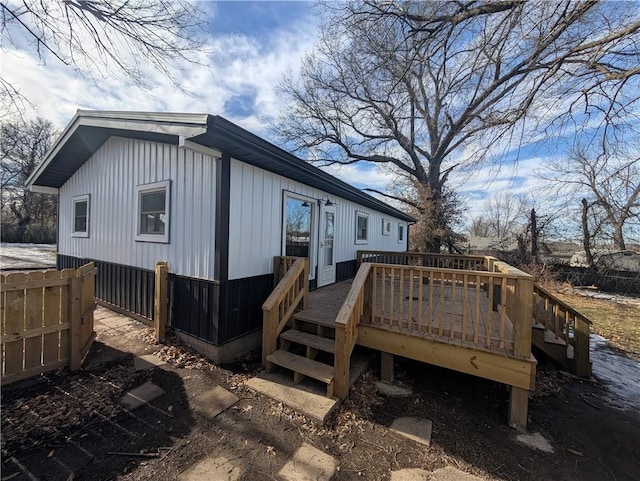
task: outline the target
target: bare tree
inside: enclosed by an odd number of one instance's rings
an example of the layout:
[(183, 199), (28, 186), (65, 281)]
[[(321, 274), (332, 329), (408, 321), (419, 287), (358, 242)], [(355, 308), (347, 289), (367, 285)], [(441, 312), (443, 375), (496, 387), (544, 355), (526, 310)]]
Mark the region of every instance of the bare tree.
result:
[(514, 237), (521, 232), (526, 224), (528, 202), (525, 197), (511, 192), (499, 194), (489, 198), (485, 203), (485, 215), (489, 225), (491, 235), (502, 239), (510, 237)]
[[(31, 49), (43, 63), (52, 60), (61, 62), (90, 79), (101, 79), (111, 77), (127, 78), (140, 86), (146, 86), (146, 74), (148, 67), (155, 69), (177, 84), (173, 72), (184, 61), (195, 62), (194, 55), (203, 44), (198, 35), (203, 26), (202, 15), (195, 4), (186, 0), (114, 0), (110, 1), (82, 0), (44, 1), (38, 0), (23, 0), (12, 2), (0, 2), (0, 17), (2, 37), (1, 48), (4, 55), (10, 48)], [(5, 111), (10, 107), (22, 109), (27, 101), (21, 94), (18, 86), (12, 83), (4, 76), (0, 76), (0, 105)]]
[(625, 234), (627, 227), (635, 220), (640, 220), (640, 150), (638, 144), (626, 143), (605, 144), (604, 150), (600, 153), (594, 152), (591, 146), (579, 145), (572, 150), (566, 159), (561, 159), (550, 165), (547, 173), (543, 177), (556, 184), (557, 188), (578, 199), (582, 198), (582, 217), (583, 239), (607, 236), (606, 241), (612, 241), (614, 248), (618, 250), (626, 250)]
[(637, 5), (588, 2), (486, 2), (482, 1), (416, 2), (381, 2), (362, 0), (346, 4), (327, 4), (327, 16), (317, 50), (303, 61), (300, 79), (289, 78), (283, 81), (283, 90), (292, 100), (292, 106), (283, 113), (278, 129), (283, 139), (310, 159), (324, 164), (368, 161), (387, 165), (430, 190), (429, 202), (440, 203), (447, 180), (454, 169), (465, 170), (523, 140), (525, 121), (543, 122), (566, 119), (568, 115), (578, 121), (578, 112), (596, 115), (607, 125), (615, 116), (623, 116), (637, 99), (640, 58), (640, 16)]
[(55, 134), (52, 124), (48, 121), (39, 118), (29, 122), (5, 122), (0, 125), (0, 164), (2, 231), (3, 240), (17, 242), (52, 242), (55, 238), (56, 199), (53, 195), (30, 192), (24, 188), (24, 183), (37, 165), (43, 160), (46, 153), (52, 146)]

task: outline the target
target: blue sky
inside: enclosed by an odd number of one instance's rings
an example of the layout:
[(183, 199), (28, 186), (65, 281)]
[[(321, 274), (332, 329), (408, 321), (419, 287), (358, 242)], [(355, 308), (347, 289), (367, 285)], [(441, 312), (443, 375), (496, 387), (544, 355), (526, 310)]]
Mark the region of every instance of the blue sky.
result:
[[(278, 93), (277, 86), (284, 75), (295, 75), (303, 56), (314, 49), (319, 23), (313, 2), (271, 2), (204, 2), (199, 5), (208, 14), (208, 31), (204, 49), (200, 56), (201, 66), (186, 64), (175, 75), (179, 83), (193, 94), (188, 95), (174, 88), (169, 81), (156, 72), (150, 71), (147, 78), (150, 88), (144, 91), (123, 79), (106, 78), (91, 82), (54, 59), (47, 58), (44, 66), (32, 50), (17, 48), (2, 52), (2, 74), (18, 86), (35, 107), (28, 115), (48, 118), (61, 130), (78, 109), (134, 110), (151, 111), (204, 112), (221, 115), (268, 140), (274, 140), (270, 128), (280, 112), (287, 110), (286, 100)], [(538, 182), (533, 175), (534, 171), (557, 153), (558, 145), (543, 139), (508, 152), (507, 158), (518, 159), (517, 167), (510, 162), (498, 172), (488, 166), (468, 176), (456, 172), (451, 178), (452, 184), (466, 199), (470, 214), (480, 213), (490, 192), (529, 192), (535, 189)], [(360, 188), (369, 187), (384, 190), (393, 175), (376, 167), (360, 163), (355, 165), (327, 168), (331, 173)]]

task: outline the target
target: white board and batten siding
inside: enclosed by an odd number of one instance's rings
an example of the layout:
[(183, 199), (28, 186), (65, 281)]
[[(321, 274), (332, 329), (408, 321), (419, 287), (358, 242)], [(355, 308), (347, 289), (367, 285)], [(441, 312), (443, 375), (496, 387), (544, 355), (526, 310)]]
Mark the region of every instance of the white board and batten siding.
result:
[[(60, 207), (58, 253), (71, 256), (94, 259), (152, 270), (157, 261), (168, 261), (172, 273), (191, 277), (214, 279), (215, 192), (216, 160), (212, 157), (173, 145), (134, 139), (111, 137), (59, 190)], [(137, 216), (136, 186), (170, 180), (169, 243), (136, 242)], [(72, 197), (90, 194), (89, 237), (81, 238), (72, 236), (73, 214)]]
[[(230, 175), (230, 231), (229, 254), (229, 279), (238, 279), (271, 273), (273, 269), (273, 256), (282, 254), (283, 214), (283, 192), (287, 191), (314, 200), (328, 197), (336, 207), (336, 216), (334, 254), (337, 263), (355, 259), (358, 250), (406, 251), (407, 222), (379, 212), (269, 171), (232, 159)], [(368, 215), (369, 242), (356, 244), (356, 211), (363, 212)], [(392, 221), (390, 235), (382, 235), (382, 218)], [(404, 226), (404, 242), (398, 242), (398, 223)], [(318, 253), (315, 248), (311, 254), (313, 270)], [(313, 235), (317, 238), (317, 229)], [(314, 221), (317, 225), (317, 216)]]

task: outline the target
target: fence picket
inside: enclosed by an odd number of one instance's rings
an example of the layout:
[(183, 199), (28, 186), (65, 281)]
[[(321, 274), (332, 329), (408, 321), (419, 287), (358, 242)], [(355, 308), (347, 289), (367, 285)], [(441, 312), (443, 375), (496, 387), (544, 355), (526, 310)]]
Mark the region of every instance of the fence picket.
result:
[[(25, 300), (24, 291), (19, 290), (15, 291), (9, 291), (5, 293), (5, 325), (6, 327), (5, 334), (17, 334), (22, 332), (24, 328), (24, 302)], [(24, 360), (23, 356), (24, 348), (24, 341), (22, 339), (14, 341), (8, 342), (4, 346), (5, 357), (3, 377), (21, 372), (24, 367)], [(6, 276), (6, 282), (15, 282), (24, 281), (27, 276), (23, 273), (13, 273)]]
[[(29, 334), (29, 331), (43, 327), (43, 304), (44, 298), (43, 293), (44, 287), (36, 287), (39, 281), (43, 280), (44, 276), (42, 271), (34, 271), (28, 273), (26, 279), (28, 283), (33, 283), (34, 287), (25, 290), (25, 307), (24, 326), (25, 334)], [(24, 344), (24, 369), (28, 370), (42, 365), (42, 336), (26, 338)]]
[[(63, 321), (61, 317), (61, 290), (66, 289), (66, 286), (52, 286), (44, 288), (44, 327), (60, 325)], [(60, 340), (60, 331), (43, 335), (43, 365), (60, 360), (60, 354), (59, 350)], [(60, 271), (54, 270), (49, 270), (44, 273), (44, 279), (60, 279)]]

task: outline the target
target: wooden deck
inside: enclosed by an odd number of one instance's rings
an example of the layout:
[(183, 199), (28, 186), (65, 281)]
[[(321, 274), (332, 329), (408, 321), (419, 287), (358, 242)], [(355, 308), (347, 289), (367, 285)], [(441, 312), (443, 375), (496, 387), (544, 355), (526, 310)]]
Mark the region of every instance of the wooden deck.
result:
[[(401, 356), (510, 385), (509, 424), (522, 429), (527, 425), (528, 392), (535, 386), (536, 360), (531, 352), (532, 341), (542, 348), (550, 346), (549, 337), (559, 345), (552, 346), (562, 359), (572, 357), (567, 365), (584, 375), (591, 373), (588, 355), (589, 321), (535, 285), (530, 275), (493, 257), (447, 255), (400, 252), (358, 251), (358, 268), (354, 279), (308, 292), (308, 258), (278, 257), (274, 258), (274, 276), (277, 286), (263, 305), (263, 364), (268, 371), (275, 365), (285, 366), (294, 372), (294, 381), (310, 376), (327, 383), (328, 391), (343, 399), (348, 395), (351, 355), (355, 346), (359, 345), (381, 352), (381, 374), (386, 381), (392, 379), (393, 355)], [(333, 354), (332, 377), (326, 367), (312, 364), (320, 351)], [(298, 359), (290, 348), (300, 352), (304, 348), (306, 358)], [(568, 357), (569, 350), (579, 354)], [(292, 330), (283, 333), (287, 324)]]

